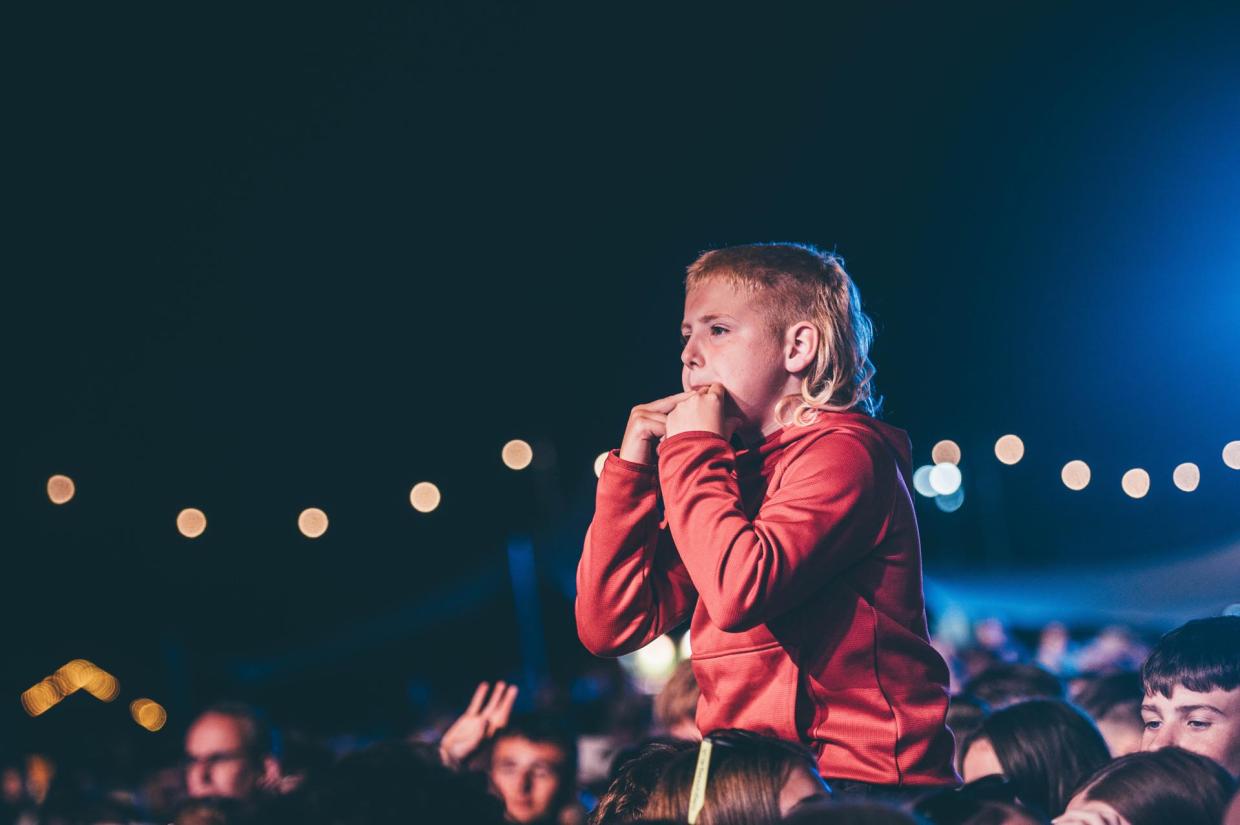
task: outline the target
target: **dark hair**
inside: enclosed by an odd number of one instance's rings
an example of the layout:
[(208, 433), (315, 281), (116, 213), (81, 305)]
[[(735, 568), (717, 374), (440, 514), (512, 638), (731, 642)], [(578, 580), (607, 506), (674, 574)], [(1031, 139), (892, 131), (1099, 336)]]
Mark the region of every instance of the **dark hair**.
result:
[[(962, 743), (977, 731), (990, 711), (986, 703), (972, 696), (962, 694), (951, 696), (945, 722), (952, 732), (957, 743)], [(962, 746), (956, 749), (956, 767), (958, 771), (962, 768), (964, 750)]]
[(816, 804), (792, 811), (781, 822), (799, 825), (919, 825), (924, 821), (914, 815), (889, 806), (876, 803), (842, 803), (831, 802)]
[(1139, 716), (1139, 709), (1143, 696), (1143, 689), (1139, 674), (1132, 672), (1118, 672), (1089, 678), (1081, 689), (1075, 694), (1074, 703), (1095, 720), (1101, 720), (1114, 712), (1128, 712), (1135, 706)]
[(1137, 753), (1122, 757), (1101, 768), (1081, 785), (1085, 799), (1107, 803), (1133, 825), (1217, 825), (1222, 818), (1232, 794), (1236, 789), (1236, 780), (1212, 759), (1175, 747), (1169, 747), (1155, 751)]
[(1240, 616), (1222, 616), (1190, 621), (1164, 635), (1144, 663), (1141, 674), (1146, 695), (1159, 694), (1170, 697), (1176, 685), (1181, 684), (1193, 692), (1207, 692), (1217, 689), (1229, 691), (1240, 687)]
[(981, 738), (989, 741), (1018, 800), (1024, 805), (1050, 817), (1060, 815), (1081, 779), (1109, 761), (1110, 757), (1105, 741), (1093, 723), (1078, 709), (1062, 701), (1039, 699), (1016, 704), (992, 714), (963, 745), (964, 752)]
[(990, 666), (965, 684), (963, 693), (980, 700), (996, 710), (1021, 701), (1037, 698), (1065, 699), (1064, 683), (1054, 674), (1037, 665), (1024, 663), (1003, 663)]
[[(819, 776), (815, 757), (805, 746), (743, 730), (727, 729), (713, 732), (706, 737), (713, 745), (704, 806), (701, 813), (700, 825), (748, 825), (754, 822), (776, 821), (780, 818), (779, 795), (792, 770), (799, 767)], [(687, 818), (690, 794), (700, 750), (698, 746), (674, 754), (669, 760), (648, 799), (646, 817), (683, 821)]]
[(255, 761), (278, 752), (276, 734), (265, 713), (254, 707), (245, 703), (228, 701), (213, 704), (204, 709), (195, 719), (195, 723), (205, 716), (211, 714), (224, 716), (240, 721), (245, 729), (246, 750)]
[(402, 825), (409, 822), (467, 822), (482, 825), (498, 825), (504, 821), (503, 804), (487, 791), (484, 777), (477, 774), (454, 772), (442, 764), (434, 747), (423, 743), (392, 742), (374, 745), (345, 757), (332, 768), (311, 795), (312, 820), (323, 825)]
[(533, 713), (513, 717), (507, 725), (495, 734), (491, 747), (492, 755), (496, 745), (505, 739), (522, 738), (533, 743), (554, 745), (565, 755), (558, 772), (561, 780), (561, 792), (570, 798), (575, 791), (578, 769), (578, 758), (576, 737), (569, 727), (558, 717), (543, 713)]
[(696, 744), (687, 742), (668, 743), (655, 741), (644, 745), (633, 755), (618, 757), (613, 779), (605, 792), (599, 797), (597, 805), (589, 820), (592, 825), (605, 825), (640, 821), (650, 794), (664, 769), (675, 755), (686, 750), (696, 750)]

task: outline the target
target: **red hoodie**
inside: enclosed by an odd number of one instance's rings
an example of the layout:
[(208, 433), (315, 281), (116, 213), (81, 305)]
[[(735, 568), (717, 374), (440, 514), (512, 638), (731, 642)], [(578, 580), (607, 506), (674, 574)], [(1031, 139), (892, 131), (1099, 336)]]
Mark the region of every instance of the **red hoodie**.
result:
[(693, 669), (702, 692), (695, 721), (703, 732), (732, 726), (805, 743), (816, 752), (823, 777), (892, 785), (952, 785), (959, 782), (952, 765), (954, 741), (944, 722), (948, 704), (948, 669), (928, 640), (923, 596), (919, 537), (911, 494), (911, 447), (906, 433), (859, 412), (823, 413), (812, 425), (783, 428), (737, 454), (723, 437), (709, 432), (682, 432), (661, 442), (657, 468), (608, 456), (598, 483), (596, 508), (577, 573), (576, 621), (581, 642), (597, 656), (618, 656), (642, 647), (692, 615)]

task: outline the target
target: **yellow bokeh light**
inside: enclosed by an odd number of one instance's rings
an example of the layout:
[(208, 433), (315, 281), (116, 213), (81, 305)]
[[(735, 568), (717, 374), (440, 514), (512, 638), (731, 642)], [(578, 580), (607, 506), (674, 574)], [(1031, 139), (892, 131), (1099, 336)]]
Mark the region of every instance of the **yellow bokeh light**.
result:
[(67, 695), (84, 687), (97, 668), (93, 663), (83, 659), (75, 659), (60, 667), (51, 678), (63, 694)]
[(1240, 470), (1240, 441), (1230, 441), (1224, 448), (1222, 453), (1223, 459), (1225, 464), (1232, 469)]
[(1025, 449), (1023, 442), (1017, 435), (1008, 434), (998, 439), (995, 445), (995, 453), (998, 460), (1007, 465), (1013, 465), (1019, 462), (1023, 457)]
[(501, 453), (504, 464), (512, 470), (522, 470), (529, 466), (533, 459), (533, 449), (526, 441), (515, 439), (505, 443)]
[(199, 536), (205, 531), (207, 522), (205, 515), (202, 511), (195, 508), (185, 508), (178, 515), (176, 521), (178, 531), (184, 536), (191, 539)]
[(959, 464), (961, 457), (961, 452), (960, 448), (956, 442), (949, 440), (943, 440), (934, 445), (932, 452), (932, 460), (936, 465), (944, 463)]
[(167, 720), (166, 710), (158, 703), (146, 698), (140, 698), (133, 701), (130, 705), (131, 716), (137, 724), (149, 731), (156, 732), (164, 726)]
[(40, 715), (44, 713), (63, 699), (64, 695), (51, 679), (44, 679), (21, 694), (21, 703), (25, 711), (32, 717)]
[(1200, 471), (1197, 465), (1190, 462), (1186, 462), (1177, 466), (1173, 472), (1173, 480), (1177, 488), (1185, 492), (1191, 492), (1196, 490), (1200, 482)]
[(119, 695), (120, 688), (118, 680), (109, 673), (93, 665), (82, 688), (100, 701), (111, 702)]
[(1090, 483), (1091, 473), (1089, 466), (1082, 460), (1073, 460), (1064, 465), (1061, 472), (1061, 478), (1065, 486), (1072, 490), (1077, 491), (1083, 490)]
[(307, 508), (301, 512), (298, 518), (298, 527), (302, 534), (313, 539), (322, 536), (328, 528), (328, 519), (326, 513), (318, 508)]
[(441, 501), (441, 495), (439, 489), (435, 484), (428, 482), (418, 482), (412, 489), (410, 495), (410, 501), (415, 510), (424, 513), (432, 512), (438, 507)]
[(64, 504), (71, 500), (75, 494), (75, 484), (72, 479), (67, 476), (58, 474), (50, 477), (47, 483), (47, 494), (52, 503), (59, 505)]
[(610, 451), (601, 453), (597, 456), (594, 462), (594, 473), (596, 477), (600, 477), (605, 463)]
[(1147, 471), (1139, 468), (1135, 468), (1126, 472), (1122, 479), (1121, 485), (1125, 493), (1131, 497), (1136, 498), (1141, 498), (1148, 494), (1150, 487), (1150, 477)]

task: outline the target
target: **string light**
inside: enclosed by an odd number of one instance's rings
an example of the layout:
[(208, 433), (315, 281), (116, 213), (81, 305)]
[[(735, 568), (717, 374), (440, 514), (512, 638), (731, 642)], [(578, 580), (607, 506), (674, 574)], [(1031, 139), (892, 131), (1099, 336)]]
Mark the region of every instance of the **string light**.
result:
[(441, 495), (438, 487), (430, 482), (419, 482), (413, 486), (410, 495), (410, 501), (415, 510), (422, 513), (428, 513), (434, 511), (439, 505), (441, 501)]
[(502, 450), (501, 455), (504, 465), (513, 470), (522, 470), (529, 466), (533, 459), (533, 450), (529, 443), (519, 439), (515, 439), (506, 443)]
[(959, 463), (961, 459), (961, 450), (956, 442), (949, 440), (943, 440), (934, 445), (932, 452), (932, 459), (935, 464), (949, 463), (954, 465)]
[(328, 519), (326, 514), (322, 509), (312, 507), (302, 511), (298, 518), (298, 527), (302, 534), (311, 539), (315, 539), (323, 535), (328, 530)]
[(1150, 487), (1150, 475), (1143, 469), (1135, 468), (1126, 472), (1122, 479), (1121, 485), (1125, 493), (1131, 497), (1139, 499), (1148, 494)]
[(1173, 472), (1173, 480), (1177, 488), (1185, 492), (1192, 492), (1196, 490), (1199, 485), (1200, 479), (1200, 471), (1197, 465), (1190, 462), (1186, 462), (1177, 466)]
[(185, 508), (178, 515), (176, 521), (178, 531), (187, 538), (197, 538), (205, 531), (207, 522), (203, 512), (195, 508)]
[(1061, 478), (1065, 486), (1074, 491), (1080, 491), (1087, 487), (1091, 479), (1091, 470), (1085, 462), (1080, 460), (1073, 460), (1064, 465), (1061, 472)]
[(67, 476), (58, 474), (50, 477), (47, 483), (47, 494), (52, 503), (62, 505), (71, 500), (75, 494), (75, 484), (72, 479)]
[(1019, 462), (1023, 457), (1025, 449), (1022, 439), (1015, 435), (1010, 434), (1000, 437), (995, 443), (995, 454), (999, 461), (1007, 465), (1013, 465)]

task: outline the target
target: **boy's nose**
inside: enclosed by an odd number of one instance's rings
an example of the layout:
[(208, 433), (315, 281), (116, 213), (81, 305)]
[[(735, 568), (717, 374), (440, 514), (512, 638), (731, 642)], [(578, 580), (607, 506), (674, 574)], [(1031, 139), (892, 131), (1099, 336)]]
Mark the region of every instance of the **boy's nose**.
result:
[(692, 337), (685, 345), (682, 351), (681, 360), (683, 365), (688, 368), (701, 367), (701, 360), (700, 353), (695, 344)]

